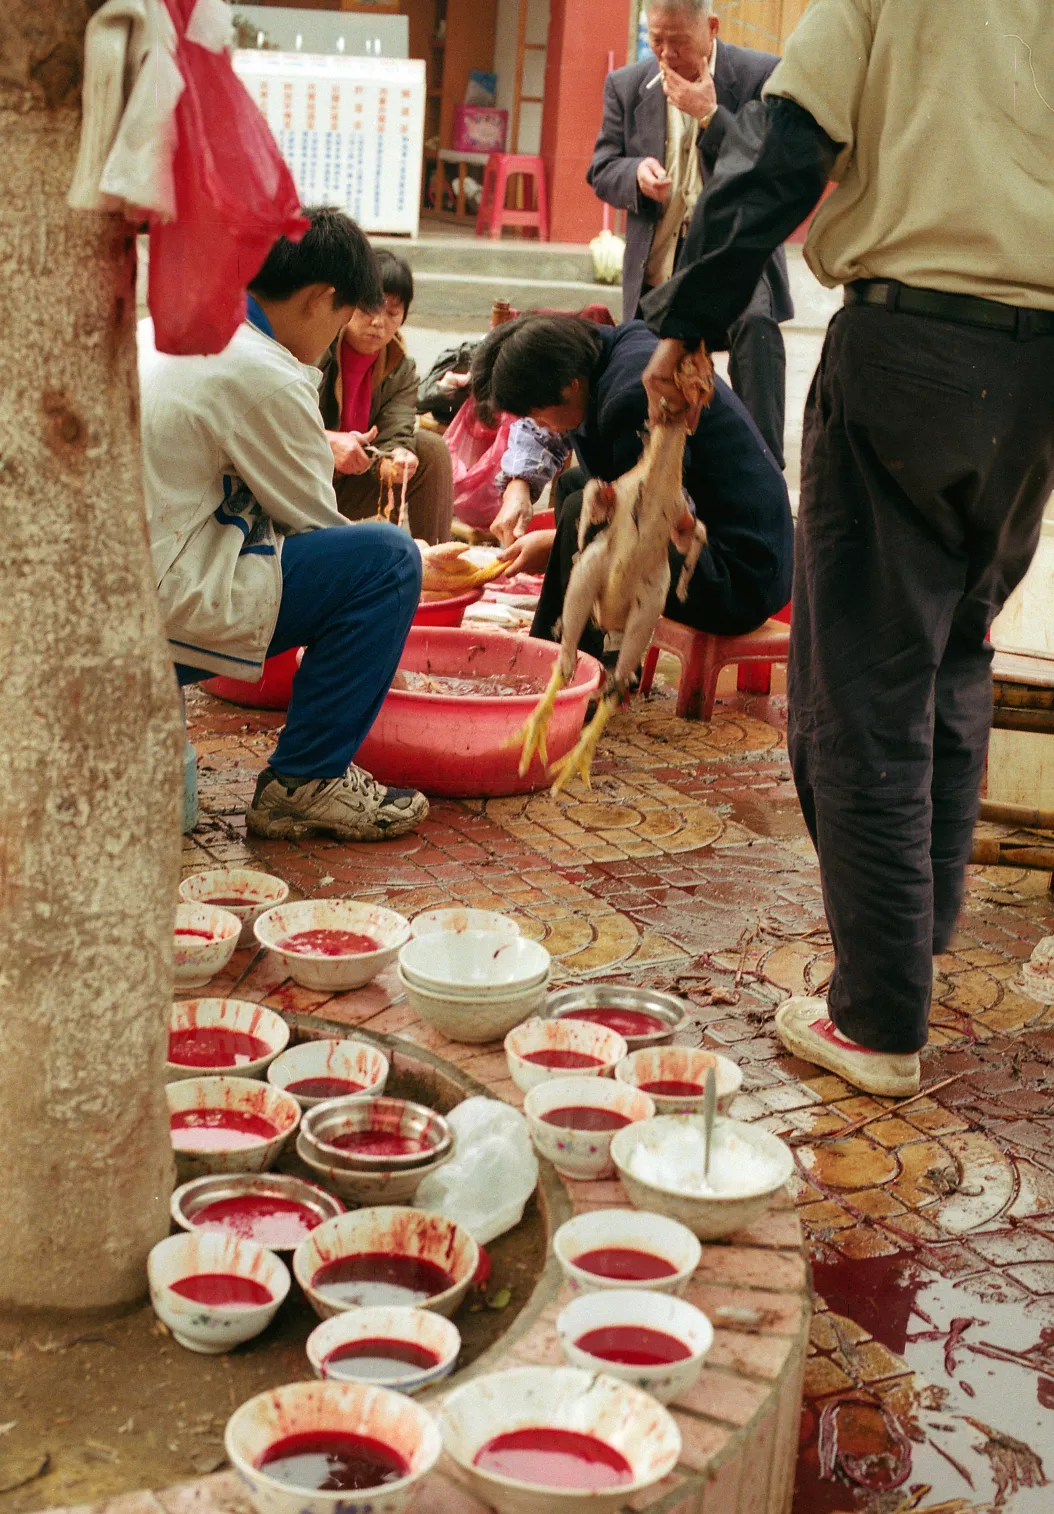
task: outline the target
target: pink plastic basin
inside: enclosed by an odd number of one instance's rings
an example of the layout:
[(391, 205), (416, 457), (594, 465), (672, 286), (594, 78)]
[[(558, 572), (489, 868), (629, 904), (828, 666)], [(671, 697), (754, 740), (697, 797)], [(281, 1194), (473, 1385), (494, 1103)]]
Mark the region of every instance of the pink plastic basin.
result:
[[(420, 789), (431, 795), (454, 797), (492, 797), (530, 792), (545, 787), (550, 780), (536, 754), (525, 778), (518, 775), (519, 747), (506, 744), (520, 731), (540, 696), (535, 694), (488, 697), (449, 696), (392, 689), (355, 760), (385, 784)], [(468, 676), (513, 672), (533, 676), (541, 688), (547, 683), (559, 651), (557, 644), (491, 630), (413, 627), (400, 663), (402, 669), (443, 675)], [(580, 653), (572, 684), (558, 695), (548, 734), (548, 757), (552, 763), (571, 751), (581, 731), (588, 703), (600, 687), (604, 670), (594, 658)]]
[(480, 587), (455, 597), (432, 601), (422, 601), (413, 618), (413, 626), (448, 627), (457, 627), (461, 626), (465, 610), (482, 598), (483, 591)]

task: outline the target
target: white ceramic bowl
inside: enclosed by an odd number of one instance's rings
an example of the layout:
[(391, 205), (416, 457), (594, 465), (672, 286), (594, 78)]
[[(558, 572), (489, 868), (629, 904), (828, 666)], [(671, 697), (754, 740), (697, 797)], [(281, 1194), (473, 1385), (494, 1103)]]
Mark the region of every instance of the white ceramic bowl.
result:
[[(524, 1367), (475, 1378), (447, 1395), (438, 1419), (445, 1449), (462, 1470), (472, 1492), (501, 1514), (569, 1514), (576, 1510), (592, 1514), (612, 1514), (671, 1472), (681, 1453), (681, 1436), (671, 1414), (650, 1396), (611, 1376), (569, 1368)], [(549, 1426), (595, 1436), (618, 1451), (629, 1464), (633, 1480), (597, 1494), (561, 1489), (518, 1481), (475, 1466), (476, 1455), (494, 1438), (517, 1430)]]
[(358, 1306), (354, 1302), (342, 1303), (313, 1287), (314, 1276), (325, 1263), (350, 1255), (386, 1253), (410, 1256), (433, 1262), (453, 1277), (453, 1285), (420, 1304), (448, 1318), (457, 1310), (473, 1282), (479, 1263), (479, 1246), (466, 1230), (441, 1216), (403, 1207), (374, 1207), (342, 1215), (317, 1228), (295, 1251), (292, 1270), (318, 1316), (324, 1320)]
[[(698, 1378), (713, 1341), (713, 1327), (703, 1312), (678, 1297), (641, 1288), (632, 1290), (593, 1292), (577, 1296), (560, 1312), (555, 1329), (567, 1364), (593, 1372), (605, 1372), (650, 1394), (661, 1403), (669, 1403), (689, 1391)], [(590, 1333), (615, 1327), (635, 1327), (659, 1332), (680, 1341), (689, 1354), (681, 1360), (654, 1366), (624, 1364), (595, 1354), (577, 1343)]]
[(553, 1163), (563, 1177), (580, 1180), (597, 1180), (614, 1174), (610, 1152), (614, 1130), (583, 1130), (552, 1122), (545, 1116), (565, 1108), (586, 1106), (616, 1113), (632, 1122), (647, 1121), (654, 1116), (655, 1106), (649, 1097), (638, 1090), (605, 1078), (570, 1077), (547, 1081), (537, 1086), (526, 1095), (524, 1109), (536, 1150)]
[[(271, 1389), (243, 1403), (229, 1419), (224, 1437), (228, 1458), (259, 1514), (402, 1514), (417, 1484), (433, 1469), (443, 1448), (438, 1428), (429, 1414), (405, 1395), (362, 1384), (329, 1382), (300, 1382)], [(258, 1463), (269, 1448), (286, 1437), (327, 1431), (345, 1432), (377, 1441), (396, 1450), (410, 1467), (408, 1475), (398, 1481), (359, 1491), (325, 1491), (291, 1486), (269, 1475)]]
[(647, 1086), (645, 1090), (654, 1101), (658, 1113), (668, 1115), (702, 1113), (707, 1072), (712, 1068), (715, 1074), (718, 1113), (725, 1114), (742, 1085), (743, 1075), (738, 1065), (723, 1055), (707, 1050), (667, 1045), (641, 1049), (630, 1053), (615, 1069), (616, 1079), (636, 1087), (659, 1082), (693, 1084), (700, 1090), (697, 1094), (684, 1093), (666, 1094)]
[(179, 900), (189, 903), (213, 904), (216, 899), (236, 898), (244, 902), (214, 905), (238, 917), (242, 926), (238, 944), (242, 948), (253, 943), (253, 924), (263, 911), (285, 902), (289, 894), (289, 886), (276, 876), (247, 869), (233, 868), (219, 868), (188, 876), (179, 886)]
[[(549, 978), (544, 978), (540, 984), (521, 992), (479, 998), (431, 993), (408, 981), (400, 967), (398, 977), (411, 1007), (424, 1022), (434, 1027), (449, 1040), (469, 1044), (482, 1044), (501, 1039), (511, 1029), (538, 1012), (544, 1006)], [(432, 937), (421, 940), (436, 940)]]
[(499, 932), (441, 932), (409, 940), (399, 954), (400, 966), (405, 980), (432, 993), (474, 997), (489, 996), (502, 997), (529, 989), (547, 980), (551, 969), (551, 958), (545, 947), (525, 937)]
[[(505, 1038), (504, 1046), (511, 1077), (519, 1089), (525, 1093), (546, 1081), (574, 1076), (609, 1076), (618, 1062), (626, 1056), (626, 1042), (616, 1033), (586, 1022), (567, 1020), (547, 1020), (536, 1017), (514, 1028)], [(547, 1066), (530, 1060), (531, 1054), (570, 1054), (593, 1059), (593, 1065), (570, 1067)]]
[(262, 1136), (245, 1146), (232, 1149), (200, 1150), (177, 1129), (172, 1130), (172, 1141), (180, 1182), (211, 1173), (260, 1172), (272, 1166), (299, 1122), (300, 1108), (295, 1099), (264, 1082), (238, 1077), (206, 1077), (183, 1080), (165, 1085), (170, 1116), (193, 1110), (227, 1110), (264, 1119), (274, 1127), (274, 1136)]
[[(203, 1354), (219, 1354), (259, 1334), (268, 1326), (288, 1293), (292, 1281), (287, 1267), (272, 1251), (255, 1243), (230, 1235), (211, 1232), (173, 1235), (155, 1245), (149, 1253), (147, 1267), (152, 1308), (180, 1345)], [(197, 1302), (176, 1292), (173, 1285), (185, 1279), (203, 1274), (233, 1275), (261, 1285), (271, 1295), (268, 1303), (240, 1305)]]
[(237, 946), (241, 930), (241, 921), (231, 912), (205, 905), (181, 902), (177, 904), (175, 913), (173, 970), (175, 984), (181, 988), (202, 987), (228, 964)]
[(1054, 937), (1049, 936), (1040, 940), (1034, 948), (1029, 960), (1022, 964), (1021, 979), (1023, 991), (1030, 997), (1041, 1003), (1054, 1003)]
[[(380, 1050), (363, 1042), (337, 1039), (324, 1039), (303, 1042), (283, 1052), (268, 1068), (267, 1077), (269, 1083), (292, 1094), (304, 1110), (332, 1098), (356, 1095), (377, 1096), (383, 1094), (390, 1071), (389, 1061)], [(316, 1078), (336, 1078), (358, 1085), (356, 1089), (312, 1095), (297, 1091), (289, 1085)]]
[(273, 1234), (264, 1240), (264, 1230), (258, 1230), (256, 1234), (240, 1235), (236, 1220), (224, 1226), (201, 1218), (205, 1210), (223, 1201), (253, 1199), (298, 1205), (309, 1214), (315, 1226), (345, 1211), (340, 1200), (313, 1183), (291, 1175), (275, 1173), (212, 1174), (192, 1180), (175, 1189), (170, 1202), (170, 1218), (183, 1230), (197, 1234), (222, 1233), (253, 1241), (279, 1253), (293, 1251), (300, 1238), (291, 1243), (278, 1243)]
[[(726, 1156), (731, 1165), (740, 1153), (751, 1174), (742, 1184), (723, 1184), (712, 1195), (693, 1193), (669, 1183), (643, 1177), (633, 1170), (639, 1148), (651, 1164), (673, 1160), (672, 1152), (683, 1150), (686, 1126), (702, 1140), (703, 1119), (699, 1116), (663, 1117), (617, 1132), (610, 1151), (629, 1198), (638, 1209), (654, 1211), (680, 1221), (702, 1239), (709, 1241), (748, 1227), (765, 1212), (791, 1176), (795, 1165), (792, 1153), (783, 1141), (756, 1125), (724, 1117), (715, 1119), (712, 1160), (719, 1165)], [(696, 1169), (701, 1177), (702, 1160)], [(719, 1166), (711, 1174), (715, 1181)]]
[(520, 936), (520, 928), (516, 921), (509, 916), (493, 911), (456, 907), (431, 910), (417, 915), (411, 919), (411, 932), (414, 937), (429, 935), (438, 932), (488, 932), (514, 936)]
[[(560, 1226), (553, 1237), (553, 1251), (565, 1277), (575, 1292), (639, 1290), (645, 1288), (666, 1294), (680, 1295), (685, 1291), (701, 1260), (702, 1250), (699, 1240), (687, 1227), (662, 1215), (642, 1213), (631, 1209), (600, 1209), (574, 1217)], [(594, 1251), (619, 1248), (643, 1252), (662, 1259), (672, 1270), (668, 1275), (644, 1281), (606, 1276), (577, 1265), (576, 1260)]]
[[(267, 911), (257, 919), (253, 928), (256, 940), (274, 956), (297, 983), (312, 989), (341, 991), (363, 986), (392, 963), (409, 937), (409, 923), (402, 915), (379, 906), (339, 898), (288, 903)], [(298, 933), (320, 929), (348, 931), (369, 936), (380, 943), (378, 950), (345, 956), (321, 956), (283, 950), (280, 943)]]
[(209, 1067), (166, 1061), (165, 1075), (168, 1082), (207, 1076), (233, 1075), (242, 1078), (260, 1078), (288, 1043), (290, 1033), (287, 1023), (275, 1012), (249, 1001), (201, 998), (177, 1001), (173, 1003), (169, 1024), (170, 1033), (201, 1028), (221, 1028), (226, 1031), (246, 1033), (266, 1043), (268, 1049), (266, 1055), (250, 1060)]
[(449, 1151), (434, 1161), (405, 1171), (362, 1171), (335, 1165), (320, 1158), (317, 1152), (308, 1147), (301, 1132), (296, 1144), (297, 1155), (319, 1183), (351, 1204), (368, 1207), (411, 1204), (424, 1178), (437, 1170), (452, 1158), (453, 1150)]
[(461, 1347), (461, 1336), (456, 1326), (439, 1314), (418, 1308), (381, 1306), (346, 1311), (318, 1325), (306, 1341), (306, 1352), (316, 1376), (324, 1380), (343, 1381), (364, 1381), (353, 1376), (349, 1364), (329, 1359), (340, 1348), (356, 1342), (375, 1340), (400, 1341), (424, 1348), (438, 1359), (433, 1367), (405, 1365), (396, 1376), (368, 1381), (411, 1396), (447, 1377), (455, 1366)]

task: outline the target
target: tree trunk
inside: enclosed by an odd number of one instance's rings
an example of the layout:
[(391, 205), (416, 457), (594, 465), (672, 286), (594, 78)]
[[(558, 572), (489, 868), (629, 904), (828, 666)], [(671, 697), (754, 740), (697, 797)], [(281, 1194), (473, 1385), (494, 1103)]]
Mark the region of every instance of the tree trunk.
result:
[(178, 878), (181, 728), (175, 682), (161, 629), (150, 565), (140, 478), (133, 235), (122, 218), (70, 211), (64, 203), (76, 153), (84, 27), (97, 0), (4, 0), (0, 9), (0, 710), (0, 1306), (100, 1309), (133, 1300), (145, 1291), (145, 1254), (167, 1231), (172, 1172), (162, 1066), (170, 1001), (173, 909)]

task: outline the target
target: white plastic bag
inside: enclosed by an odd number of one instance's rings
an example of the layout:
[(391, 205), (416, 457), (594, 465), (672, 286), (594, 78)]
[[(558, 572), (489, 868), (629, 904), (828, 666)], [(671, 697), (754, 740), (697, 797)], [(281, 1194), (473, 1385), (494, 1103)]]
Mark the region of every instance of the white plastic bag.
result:
[(437, 1213), (465, 1227), (482, 1246), (516, 1226), (538, 1181), (538, 1166), (525, 1117), (512, 1107), (492, 1098), (474, 1097), (462, 1102), (446, 1118), (456, 1135), (456, 1153), (452, 1160), (422, 1182), (414, 1202), (417, 1208)]

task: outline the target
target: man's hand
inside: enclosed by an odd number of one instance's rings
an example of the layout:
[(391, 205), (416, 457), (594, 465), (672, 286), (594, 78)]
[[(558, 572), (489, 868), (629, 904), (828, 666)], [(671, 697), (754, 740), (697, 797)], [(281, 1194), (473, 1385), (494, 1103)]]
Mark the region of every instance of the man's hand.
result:
[(637, 173), (637, 182), (641, 192), (645, 197), (663, 204), (671, 193), (672, 183), (663, 164), (653, 157), (646, 157), (639, 163)]
[(555, 530), (547, 529), (528, 533), (512, 546), (506, 548), (499, 559), (507, 564), (506, 573), (509, 579), (519, 574), (531, 575), (543, 573), (547, 566), (556, 534)]
[(404, 477), (407, 482), (415, 475), (419, 465), (419, 458), (413, 451), (405, 447), (396, 447), (390, 455), (390, 460), (399, 470), (400, 478)]
[(367, 433), (327, 431), (326, 435), (333, 453), (336, 472), (352, 475), (361, 475), (369, 470), (372, 460), (364, 449), (376, 438), (377, 428), (373, 426)]
[(504, 547), (508, 547), (527, 530), (532, 511), (531, 490), (524, 479), (511, 479), (504, 492), (502, 506), (488, 529)]
[(700, 80), (692, 83), (671, 70), (663, 71), (663, 89), (667, 99), (676, 108), (693, 117), (700, 122), (708, 122), (718, 105), (714, 82), (707, 69)]
[(438, 381), (436, 386), (443, 394), (452, 394), (468, 385), (471, 377), (469, 373), (461, 373), (454, 370), (448, 370)]
[(652, 428), (678, 419), (686, 425), (689, 433), (693, 433), (698, 425), (702, 408), (701, 401), (690, 408), (676, 381), (677, 370), (687, 350), (682, 342), (667, 338), (660, 341), (642, 375), (642, 381), (648, 397), (649, 424)]

